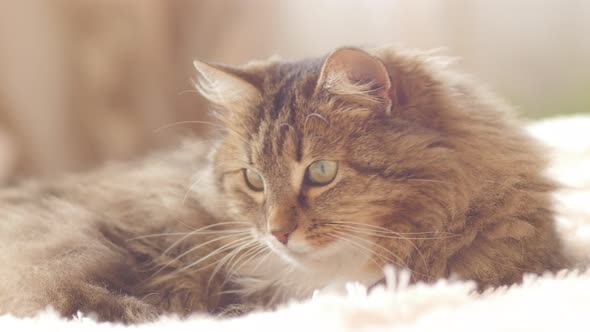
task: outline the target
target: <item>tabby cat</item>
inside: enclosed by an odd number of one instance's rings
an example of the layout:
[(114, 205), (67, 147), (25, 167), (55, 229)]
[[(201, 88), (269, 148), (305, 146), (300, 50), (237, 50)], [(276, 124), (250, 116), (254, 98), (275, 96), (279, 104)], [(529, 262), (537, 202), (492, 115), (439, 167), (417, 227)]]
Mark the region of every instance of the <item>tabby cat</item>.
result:
[(189, 139), (175, 151), (157, 153), (138, 162), (111, 164), (94, 172), (69, 176), (54, 181), (30, 182), (0, 191), (0, 312), (28, 316), (50, 305), (66, 317), (82, 312), (103, 320), (137, 322), (153, 319), (162, 313), (223, 312), (234, 305), (269, 308), (291, 299), (306, 299), (317, 289), (336, 287), (352, 280), (371, 286), (380, 281), (385, 264), (409, 270), (414, 282), (450, 277), (475, 280), (481, 289), (518, 282), (525, 272), (555, 271), (566, 266), (554, 225), (550, 196), (556, 185), (542, 175), (546, 165), (541, 148), (525, 134), (504, 104), (466, 77), (453, 72), (438, 58), (427, 54), (389, 49), (340, 48), (323, 57), (291, 62), (276, 60), (251, 63), (239, 68), (195, 62), (198, 90), (210, 101), (220, 122), (211, 124), (220, 130), (218, 140), (206, 142)]

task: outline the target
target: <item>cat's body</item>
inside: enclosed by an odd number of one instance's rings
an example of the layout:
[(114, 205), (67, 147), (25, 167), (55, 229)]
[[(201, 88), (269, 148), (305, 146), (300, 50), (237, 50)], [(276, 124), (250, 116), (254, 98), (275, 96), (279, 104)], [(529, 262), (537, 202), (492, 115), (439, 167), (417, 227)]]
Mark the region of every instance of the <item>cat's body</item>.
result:
[(185, 314), (195, 311), (217, 312), (230, 303), (271, 306), (292, 298), (308, 298), (314, 290), (356, 279), (370, 286), (382, 278), (381, 268), (387, 263), (410, 269), (414, 280), (431, 281), (452, 275), (477, 281), (481, 288), (518, 282), (525, 272), (555, 271), (566, 266), (554, 228), (550, 197), (554, 185), (542, 175), (545, 165), (540, 149), (528, 138), (497, 100), (473, 86), (471, 81), (447, 71), (426, 56), (383, 50), (340, 49), (325, 58), (293, 63), (274, 62), (253, 64), (240, 70), (196, 63), (201, 92), (219, 107), (225, 132), (209, 157), (203, 144), (191, 140), (175, 152), (160, 154), (138, 163), (113, 165), (89, 174), (72, 176), (52, 183), (33, 183), (0, 192), (0, 313), (32, 314), (50, 304), (67, 316), (79, 311), (97, 312), (102, 319), (134, 322), (149, 319), (164, 311)]
[[(135, 288), (146, 274), (150, 260), (159, 256), (177, 237), (165, 236), (134, 240), (137, 236), (190, 230), (214, 222), (194, 200), (182, 201), (189, 182), (198, 167), (203, 166), (202, 149), (193, 149), (196, 154), (187, 151), (174, 153), (164, 160), (154, 158), (139, 165), (114, 165), (89, 174), (65, 178), (52, 183), (32, 183), (27, 186), (4, 190), (1, 194), (0, 225), (1, 260), (0, 307), (4, 312), (9, 311), (19, 314), (30, 314), (50, 304), (64, 314), (75, 314), (77, 310), (98, 311), (106, 319), (133, 319), (133, 304), (140, 311), (152, 308), (138, 300), (153, 300), (155, 296), (147, 297)], [(200, 293), (205, 291), (196, 277), (194, 291), (196, 309), (207, 309)], [(105, 314), (100, 310), (118, 305), (116, 301), (129, 302), (129, 314), (112, 307), (113, 315)], [(137, 301), (132, 298), (124, 298), (125, 294), (139, 297)], [(96, 298), (100, 292), (104, 292), (104, 299)]]

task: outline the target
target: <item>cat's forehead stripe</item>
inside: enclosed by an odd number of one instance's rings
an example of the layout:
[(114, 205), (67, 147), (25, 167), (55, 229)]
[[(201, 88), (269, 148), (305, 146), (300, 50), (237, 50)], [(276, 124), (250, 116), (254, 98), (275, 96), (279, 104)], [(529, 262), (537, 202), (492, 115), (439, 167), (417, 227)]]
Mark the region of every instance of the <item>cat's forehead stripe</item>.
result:
[(284, 78), (279, 82), (277, 82), (278, 86), (275, 95), (274, 93), (271, 109), (269, 110), (271, 115), (271, 120), (277, 120), (284, 109), (286, 104), (290, 104), (294, 99), (293, 93), (295, 89), (293, 89), (294, 82), (298, 76), (294, 75), (290, 75)]
[(300, 161), (303, 157), (302, 139), (300, 137), (302, 134), (297, 125), (299, 108), (297, 95), (298, 87), (303, 84), (310, 84), (304, 80), (301, 72), (292, 68), (286, 68), (277, 70), (279, 78), (271, 81), (266, 84), (266, 91), (269, 97), (261, 109), (265, 114), (265, 118), (267, 122), (267, 127), (261, 126), (257, 128), (259, 135), (263, 136), (262, 149), (263, 156), (286, 156), (291, 155), (296, 161)]
[(276, 122), (275, 126), (278, 126), (278, 138), (276, 142), (277, 146), (277, 153), (282, 153), (286, 142), (287, 136), (292, 135), (298, 136), (295, 127), (295, 116), (294, 118), (295, 110), (295, 99), (291, 95), (287, 106), (283, 105), (284, 111), (286, 113), (289, 115), (281, 117), (281, 121), (285, 117), (285, 122)]

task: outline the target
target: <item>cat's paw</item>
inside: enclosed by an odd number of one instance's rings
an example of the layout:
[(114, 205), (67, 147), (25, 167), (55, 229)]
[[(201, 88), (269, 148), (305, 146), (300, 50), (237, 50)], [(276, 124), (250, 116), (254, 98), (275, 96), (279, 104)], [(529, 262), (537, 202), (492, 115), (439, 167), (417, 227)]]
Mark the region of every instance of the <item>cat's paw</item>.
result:
[(135, 298), (127, 296), (116, 296), (111, 298), (105, 299), (103, 303), (93, 308), (88, 308), (85, 311), (89, 312), (89, 316), (96, 318), (96, 320), (101, 321), (122, 322), (128, 324), (144, 323), (154, 321), (158, 318), (159, 314), (158, 310), (153, 306)]
[(99, 321), (120, 322), (128, 324), (142, 323), (156, 320), (159, 315), (159, 310), (155, 307), (137, 298), (112, 292), (103, 287), (89, 284), (70, 288), (66, 290), (62, 288), (59, 293), (55, 293), (50, 301), (53, 306), (65, 317), (73, 317), (81, 314)]

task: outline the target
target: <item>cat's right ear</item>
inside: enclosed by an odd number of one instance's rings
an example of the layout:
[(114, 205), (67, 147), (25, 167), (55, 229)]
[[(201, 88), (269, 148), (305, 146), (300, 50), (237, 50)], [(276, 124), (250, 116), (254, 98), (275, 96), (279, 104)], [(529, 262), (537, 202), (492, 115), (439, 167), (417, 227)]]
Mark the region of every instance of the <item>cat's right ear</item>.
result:
[(215, 64), (210, 64), (195, 60), (193, 64), (197, 72), (197, 76), (194, 82), (195, 87), (201, 95), (213, 104), (227, 111), (244, 111), (253, 107), (261, 101), (261, 93), (247, 78), (247, 73), (243, 72), (238, 69), (231, 68)]
[(390, 114), (392, 102), (394, 102), (391, 89), (392, 85), (388, 72), (383, 62), (378, 58), (361, 49), (344, 47), (337, 49), (328, 55), (323, 64), (319, 78), (316, 87), (316, 91), (326, 91), (339, 98), (353, 102), (359, 105), (370, 106), (370, 108), (379, 108)]

